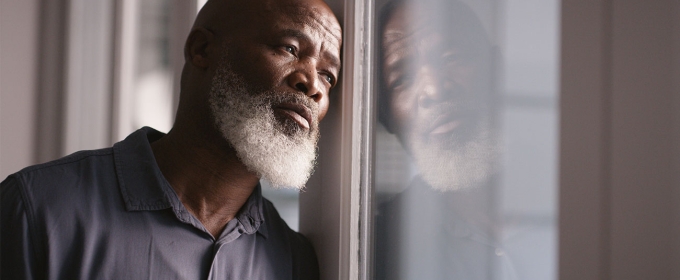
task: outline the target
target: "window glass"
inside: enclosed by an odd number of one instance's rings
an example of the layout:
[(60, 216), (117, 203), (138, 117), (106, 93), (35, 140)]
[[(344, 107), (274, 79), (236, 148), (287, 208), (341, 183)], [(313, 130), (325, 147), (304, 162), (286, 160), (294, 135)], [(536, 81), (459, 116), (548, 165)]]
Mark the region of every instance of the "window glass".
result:
[(131, 124), (132, 130), (144, 126), (150, 126), (163, 132), (167, 132), (171, 128), (174, 117), (173, 94), (173, 70), (170, 63), (170, 51), (169, 47), (171, 26), (171, 2), (163, 0), (148, 0), (135, 2), (138, 6), (139, 26), (137, 33), (138, 51), (134, 90), (134, 109), (132, 113)]
[(557, 167), (557, 119), (559, 0), (400, 0), (378, 3), (376, 9), (376, 96), (378, 125), (375, 134), (374, 199), (373, 204), (374, 258), (373, 269), (376, 279), (556, 279), (557, 247), (556, 217)]
[(262, 180), (260, 181), (262, 188), (262, 193), (264, 197), (272, 202), (281, 217), (291, 229), (298, 231), (299, 227), (299, 191), (291, 188), (284, 188), (276, 189), (272, 188), (266, 180)]

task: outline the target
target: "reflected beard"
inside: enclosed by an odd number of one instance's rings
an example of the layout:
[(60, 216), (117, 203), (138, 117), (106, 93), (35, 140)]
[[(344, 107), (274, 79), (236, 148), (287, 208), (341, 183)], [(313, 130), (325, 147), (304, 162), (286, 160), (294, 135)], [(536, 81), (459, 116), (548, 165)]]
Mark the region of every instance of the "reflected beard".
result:
[[(488, 121), (482, 120), (477, 128), (470, 132), (470, 137), (452, 137), (449, 142), (432, 141), (425, 137), (416, 135), (424, 135), (420, 133), (413, 135), (407, 140), (413, 158), (421, 176), (433, 189), (443, 192), (474, 188), (478, 187), (487, 182), (497, 169), (496, 163), (500, 151), (498, 142), (493, 134)], [(462, 142), (458, 139), (469, 139)], [(417, 127), (427, 127), (425, 124)]]
[[(229, 64), (223, 61), (218, 68), (213, 79), (209, 97), (210, 109), (216, 125), (223, 136), (235, 150), (237, 155), (243, 164), (262, 179), (267, 181), (275, 188), (283, 188), (302, 189), (312, 173), (317, 156), (316, 149), (318, 138), (318, 105), (299, 93), (280, 92), (271, 90), (253, 91), (242, 78), (233, 71)], [(297, 103), (308, 107), (312, 113), (312, 122), (309, 130), (303, 129), (293, 121), (288, 119), (278, 120), (273, 110), (280, 103)]]

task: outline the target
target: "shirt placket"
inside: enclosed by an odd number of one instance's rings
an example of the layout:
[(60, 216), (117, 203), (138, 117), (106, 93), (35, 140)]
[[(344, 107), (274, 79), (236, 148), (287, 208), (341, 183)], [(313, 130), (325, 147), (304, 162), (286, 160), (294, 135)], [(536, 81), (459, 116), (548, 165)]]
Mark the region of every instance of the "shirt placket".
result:
[(232, 219), (227, 225), (225, 229), (218, 239), (214, 242), (213, 249), (212, 263), (211, 264), (208, 279), (229, 279), (229, 275), (227, 274), (230, 269), (227, 269), (228, 261), (224, 252), (226, 245), (238, 239), (244, 232), (243, 225), (236, 219)]

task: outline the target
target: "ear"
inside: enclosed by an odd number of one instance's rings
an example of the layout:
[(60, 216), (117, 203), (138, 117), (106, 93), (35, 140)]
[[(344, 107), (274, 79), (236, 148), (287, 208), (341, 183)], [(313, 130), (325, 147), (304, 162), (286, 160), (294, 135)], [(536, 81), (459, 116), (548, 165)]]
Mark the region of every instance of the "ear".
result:
[(211, 58), (209, 56), (209, 46), (214, 43), (215, 38), (214, 34), (210, 31), (202, 27), (197, 27), (191, 31), (189, 35), (184, 49), (185, 61), (199, 68), (205, 69), (209, 66)]

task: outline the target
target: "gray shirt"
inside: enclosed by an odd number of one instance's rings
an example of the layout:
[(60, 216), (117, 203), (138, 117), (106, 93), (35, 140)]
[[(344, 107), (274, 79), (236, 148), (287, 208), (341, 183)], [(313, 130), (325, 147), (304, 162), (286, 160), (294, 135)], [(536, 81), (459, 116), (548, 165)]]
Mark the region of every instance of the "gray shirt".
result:
[(0, 227), (1, 279), (318, 279), (318, 266), (312, 246), (304, 237), (289, 228), (268, 200), (263, 199), (259, 185), (233, 220), (229, 221), (221, 235), (214, 238), (197, 219), (187, 211), (159, 170), (149, 144), (164, 135), (150, 128), (142, 128), (111, 148), (79, 152), (55, 161), (30, 167), (12, 175), (1, 183), (1, 222)]

